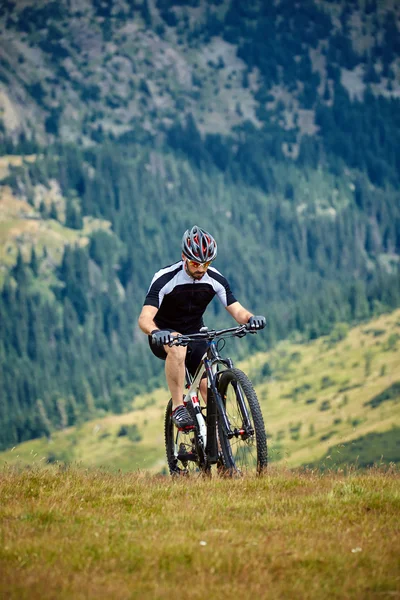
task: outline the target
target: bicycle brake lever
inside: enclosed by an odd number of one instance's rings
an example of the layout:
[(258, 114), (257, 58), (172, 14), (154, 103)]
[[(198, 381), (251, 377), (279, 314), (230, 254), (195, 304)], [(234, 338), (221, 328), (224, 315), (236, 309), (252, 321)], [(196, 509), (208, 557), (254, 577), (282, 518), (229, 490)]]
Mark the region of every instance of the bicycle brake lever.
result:
[(173, 341), (168, 344), (170, 347), (175, 346), (187, 346), (189, 343), (189, 341), (184, 340), (184, 336), (177, 336)]
[(235, 334), (234, 333), (235, 337), (239, 337), (240, 338), (245, 336), (248, 332), (247, 330), (244, 330), (240, 331)]

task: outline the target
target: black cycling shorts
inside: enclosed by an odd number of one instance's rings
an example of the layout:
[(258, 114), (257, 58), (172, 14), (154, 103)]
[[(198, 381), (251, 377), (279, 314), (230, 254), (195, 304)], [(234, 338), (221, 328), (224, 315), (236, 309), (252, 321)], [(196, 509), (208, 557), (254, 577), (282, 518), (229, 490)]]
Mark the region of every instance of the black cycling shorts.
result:
[[(202, 340), (197, 342), (190, 342), (187, 347), (187, 352), (185, 362), (187, 368), (190, 374), (194, 376), (203, 356), (207, 349), (207, 342)], [(155, 356), (165, 361), (167, 354), (163, 346), (159, 346), (153, 343), (151, 336), (148, 336), (149, 344), (151, 350)], [(175, 331), (172, 329), (164, 329), (167, 331)]]

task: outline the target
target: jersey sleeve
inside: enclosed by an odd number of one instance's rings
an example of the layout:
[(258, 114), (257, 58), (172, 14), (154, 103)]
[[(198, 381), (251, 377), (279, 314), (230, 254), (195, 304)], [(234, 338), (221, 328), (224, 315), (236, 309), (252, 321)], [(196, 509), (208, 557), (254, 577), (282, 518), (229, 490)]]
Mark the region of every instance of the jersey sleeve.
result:
[(221, 302), (224, 306), (225, 307), (229, 306), (232, 304), (237, 301), (236, 298), (231, 290), (231, 289), (228, 282), (226, 280), (226, 286), (224, 286), (224, 291), (222, 291), (218, 292), (218, 297)]
[(179, 263), (172, 265), (160, 270), (153, 277), (144, 302), (144, 306), (148, 305), (160, 308), (162, 302), (165, 294), (166, 288), (177, 273), (182, 270), (182, 265), (180, 261)]
[(157, 283), (157, 279), (153, 280), (151, 283), (144, 301), (144, 306), (153, 306), (159, 308), (161, 304), (160, 298), (160, 294), (161, 288)]
[(231, 289), (228, 281), (220, 272), (213, 268), (214, 269), (209, 269), (209, 273), (210, 277), (213, 281), (213, 286), (216, 293), (220, 301), (224, 307), (230, 306), (232, 304), (237, 301)]

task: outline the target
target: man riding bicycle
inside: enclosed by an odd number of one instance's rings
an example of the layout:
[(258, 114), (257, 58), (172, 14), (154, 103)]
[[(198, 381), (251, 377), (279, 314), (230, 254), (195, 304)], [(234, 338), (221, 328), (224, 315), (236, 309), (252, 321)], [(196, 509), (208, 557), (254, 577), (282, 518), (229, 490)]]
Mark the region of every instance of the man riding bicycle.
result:
[[(247, 324), (248, 330), (257, 330), (265, 327), (266, 321), (264, 316), (255, 316), (241, 305), (235, 298), (225, 277), (211, 265), (217, 255), (217, 245), (215, 239), (206, 231), (194, 225), (190, 230), (186, 230), (182, 239), (182, 260), (156, 272), (150, 284), (138, 322), (141, 329), (149, 338), (150, 347), (155, 356), (165, 361), (165, 371), (167, 384), (171, 394), (173, 407), (172, 420), (179, 429), (192, 426), (192, 420), (183, 402), (183, 392), (185, 377), (185, 365), (193, 376), (206, 349), (206, 342), (191, 343), (187, 346), (168, 346), (174, 335), (197, 333), (203, 325), (203, 315), (210, 302), (216, 294), (224, 307), (239, 324)], [(203, 398), (207, 398), (206, 379), (203, 379), (200, 389)]]

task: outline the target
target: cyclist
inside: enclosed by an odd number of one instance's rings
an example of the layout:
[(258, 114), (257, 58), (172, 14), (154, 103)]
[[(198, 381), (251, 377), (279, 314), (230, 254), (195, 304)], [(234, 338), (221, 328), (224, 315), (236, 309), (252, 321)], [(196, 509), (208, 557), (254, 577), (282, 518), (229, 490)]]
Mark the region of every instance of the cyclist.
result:
[[(206, 230), (194, 225), (190, 230), (186, 230), (182, 239), (182, 259), (174, 264), (167, 266), (156, 272), (150, 284), (138, 322), (140, 328), (148, 337), (151, 350), (159, 358), (165, 360), (165, 373), (173, 404), (172, 420), (179, 429), (192, 426), (191, 418), (183, 403), (183, 390), (185, 378), (185, 365), (193, 376), (206, 349), (206, 342), (191, 343), (187, 347), (167, 345), (176, 333), (187, 334), (198, 332), (203, 325), (203, 315), (210, 302), (216, 294), (224, 307), (239, 324), (247, 324), (248, 329), (257, 330), (265, 327), (266, 321), (264, 316), (255, 316), (237, 301), (230, 288), (228, 281), (218, 270), (211, 266), (217, 255), (217, 245), (215, 240)], [(207, 396), (206, 379), (203, 379), (200, 388), (203, 399)]]

